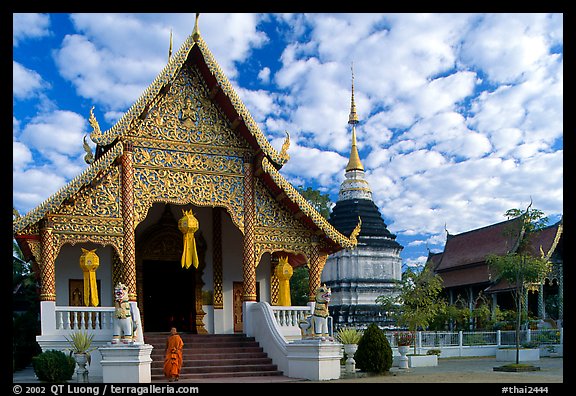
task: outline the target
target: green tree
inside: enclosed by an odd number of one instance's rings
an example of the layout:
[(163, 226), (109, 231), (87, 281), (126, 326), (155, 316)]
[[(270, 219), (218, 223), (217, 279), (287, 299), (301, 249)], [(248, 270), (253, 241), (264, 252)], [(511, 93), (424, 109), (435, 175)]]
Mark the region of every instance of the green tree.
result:
[(37, 284), (31, 263), (24, 260), (24, 256), (16, 241), (13, 240), (13, 297), (12, 301), (13, 309), (19, 311), (13, 313), (13, 337), (12, 341), (13, 357), (13, 370), (18, 370), (24, 368), (31, 363), (32, 357), (42, 351), (36, 341), (36, 336), (40, 332), (38, 295)]
[(307, 265), (304, 265), (294, 268), (292, 276), (290, 280), (290, 289), (291, 299), (292, 305), (297, 306), (306, 306), (309, 300), (308, 292), (309, 286), (309, 271)]
[[(494, 272), (495, 280), (504, 280), (512, 284), (516, 311), (516, 364), (519, 364), (520, 330), (522, 322), (522, 313), (524, 309), (524, 296), (530, 286), (540, 284), (551, 269), (551, 264), (540, 248), (540, 257), (534, 254), (529, 247), (530, 233), (539, 230), (547, 224), (548, 220), (540, 210), (530, 208), (531, 204), (524, 212), (518, 209), (510, 209), (504, 214), (509, 218), (520, 217), (521, 227), (518, 237), (517, 249), (513, 249), (504, 255), (491, 254), (486, 257), (486, 261), (489, 265), (490, 270)], [(507, 236), (511, 236), (514, 230), (506, 230)]]
[[(434, 273), (430, 267), (426, 267), (419, 273), (409, 269), (403, 273), (403, 280), (399, 296), (378, 296), (376, 302), (382, 305), (383, 309), (391, 314), (397, 321), (400, 326), (404, 326), (415, 334), (418, 329), (426, 329), (437, 316), (445, 312), (447, 305), (445, 299), (441, 298), (440, 294), (442, 290), (442, 280), (440, 276)], [(416, 343), (414, 343), (414, 353), (416, 353)]]
[(304, 198), (326, 219), (328, 219), (332, 208), (332, 203), (328, 194), (322, 194), (319, 190), (308, 187), (305, 190), (303, 186), (298, 186), (297, 190), (302, 196)]

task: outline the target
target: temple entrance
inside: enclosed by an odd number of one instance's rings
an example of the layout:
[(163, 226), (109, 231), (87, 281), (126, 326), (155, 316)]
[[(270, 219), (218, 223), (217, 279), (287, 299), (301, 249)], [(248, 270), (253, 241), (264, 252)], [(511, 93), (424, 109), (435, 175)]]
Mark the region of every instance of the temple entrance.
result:
[(193, 266), (188, 269), (184, 269), (179, 261), (144, 260), (143, 265), (144, 277), (143, 288), (145, 312), (145, 330), (168, 332), (171, 326), (175, 326), (179, 332), (187, 332), (196, 333), (196, 281), (196, 270)]

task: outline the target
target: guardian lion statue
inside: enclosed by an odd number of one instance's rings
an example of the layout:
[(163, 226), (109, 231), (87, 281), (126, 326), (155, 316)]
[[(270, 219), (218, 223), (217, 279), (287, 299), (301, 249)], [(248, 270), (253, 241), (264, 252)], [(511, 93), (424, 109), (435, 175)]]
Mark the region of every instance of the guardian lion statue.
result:
[(329, 331), (328, 320), (329, 315), (328, 306), (331, 296), (331, 289), (325, 285), (320, 285), (315, 292), (315, 305), (313, 314), (308, 316), (299, 322), (299, 325), (303, 339), (318, 338), (324, 341), (326, 340), (333, 341), (333, 338)]
[(114, 307), (115, 305), (113, 335), (112, 344), (117, 344), (120, 342), (123, 344), (133, 344), (136, 338), (136, 334), (138, 322), (135, 318), (128, 296), (128, 287), (122, 283), (118, 283), (115, 287), (114, 292)]

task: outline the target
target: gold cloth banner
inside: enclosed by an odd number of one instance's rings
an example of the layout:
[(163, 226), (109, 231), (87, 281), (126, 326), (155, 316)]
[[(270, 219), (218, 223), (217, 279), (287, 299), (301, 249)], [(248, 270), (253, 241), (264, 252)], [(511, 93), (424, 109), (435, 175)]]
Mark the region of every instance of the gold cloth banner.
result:
[(195, 242), (194, 233), (199, 229), (199, 223), (193, 214), (191, 210), (187, 211), (183, 210), (183, 217), (179, 220), (178, 225), (179, 230), (183, 233), (183, 240), (184, 244), (182, 257), (181, 261), (182, 267), (187, 269), (192, 265), (197, 269), (199, 264)]
[(83, 253), (80, 258), (80, 266), (83, 272), (84, 288), (84, 306), (99, 306), (99, 301), (96, 277), (96, 271), (99, 266), (99, 257), (95, 254), (96, 249), (92, 250), (89, 250), (82, 248)]

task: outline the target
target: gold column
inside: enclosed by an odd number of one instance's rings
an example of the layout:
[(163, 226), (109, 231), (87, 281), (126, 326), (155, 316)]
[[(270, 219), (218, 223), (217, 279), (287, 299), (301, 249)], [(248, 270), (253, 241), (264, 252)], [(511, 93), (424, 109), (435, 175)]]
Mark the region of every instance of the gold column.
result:
[(122, 208), (124, 235), (123, 248), (123, 259), (122, 274), (123, 282), (128, 288), (128, 293), (130, 301), (136, 301), (137, 297), (136, 284), (135, 242), (134, 222), (133, 187), (134, 170), (133, 167), (133, 143), (128, 141), (124, 143), (124, 151), (121, 159), (122, 169)]
[(274, 306), (278, 306), (279, 294), (279, 280), (275, 273), (276, 268), (279, 262), (279, 258), (273, 254), (271, 256), (271, 268), (270, 285), (270, 289), (271, 299), (270, 304)]
[(223, 277), (222, 246), (222, 235), (221, 212), (221, 208), (215, 207), (212, 212), (213, 230), (213, 286), (214, 290), (213, 295), (213, 309), (223, 309), (223, 294), (222, 281)]
[(42, 221), (40, 230), (41, 246), (41, 262), (39, 263), (40, 269), (40, 301), (56, 301), (55, 274), (55, 251), (54, 238), (52, 222), (47, 219)]
[(254, 184), (254, 173), (252, 161), (252, 157), (246, 156), (244, 159), (244, 228), (243, 251), (243, 301), (256, 301), (256, 274), (255, 251), (254, 242), (255, 220), (255, 207)]
[(327, 258), (327, 254), (320, 252), (319, 248), (317, 243), (313, 243), (311, 247), (310, 253), (309, 264), (309, 301), (314, 303), (315, 297), (316, 289), (320, 286), (321, 274), (326, 262)]
[(114, 286), (116, 285), (120, 282), (122, 282), (122, 274), (123, 266), (121, 258), (116, 249), (113, 249), (112, 256), (112, 285)]

